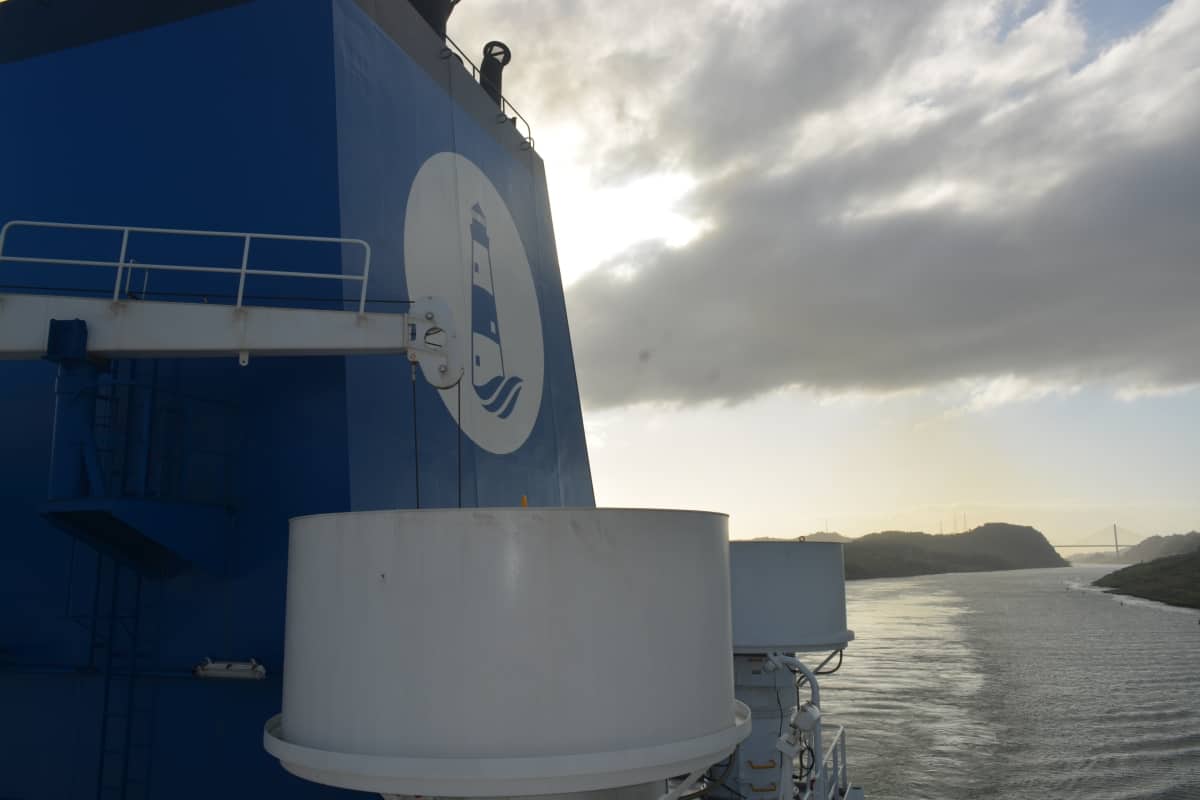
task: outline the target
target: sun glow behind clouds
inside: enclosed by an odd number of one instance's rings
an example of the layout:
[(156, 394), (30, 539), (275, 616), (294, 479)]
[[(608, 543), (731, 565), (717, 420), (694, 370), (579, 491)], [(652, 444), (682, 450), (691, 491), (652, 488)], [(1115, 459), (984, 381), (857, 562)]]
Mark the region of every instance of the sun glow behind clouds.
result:
[(684, 172), (650, 174), (620, 185), (603, 185), (596, 181), (581, 150), (584, 137), (575, 125), (566, 125), (550, 129), (539, 141), (539, 151), (548, 165), (548, 180), (553, 201), (555, 231), (564, 283), (568, 285), (589, 271), (641, 243), (660, 242), (671, 248), (684, 247), (704, 231), (705, 223), (688, 217), (681, 209), (682, 202), (697, 183), (693, 177)]
[[(999, 0), (901, 4), (880, 0), (842, 0), (832, 14), (819, 0), (692, 0), (657, 4), (480, 0), (455, 18), (482, 42), (497, 36), (526, 44), (510, 74), (513, 97), (536, 126), (539, 151), (546, 163), (584, 402), (597, 498), (601, 504), (700, 507), (731, 512), (737, 535), (798, 535), (827, 526), (855, 534), (887, 527), (953, 530), (964, 511), (973, 525), (991, 519), (1034, 524), (1049, 533), (1084, 533), (1114, 520), (1147, 533), (1194, 528), (1200, 516), (1196, 498), (1197, 411), (1194, 234), (1200, 0)], [(1099, 36), (1088, 11), (1099, 5), (1116, 15)], [(695, 309), (720, 308), (720, 326)]]

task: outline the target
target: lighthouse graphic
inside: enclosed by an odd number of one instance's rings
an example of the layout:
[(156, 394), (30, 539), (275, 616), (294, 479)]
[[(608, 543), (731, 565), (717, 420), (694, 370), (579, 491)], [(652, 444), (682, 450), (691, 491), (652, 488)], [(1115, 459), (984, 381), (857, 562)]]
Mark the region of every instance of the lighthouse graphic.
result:
[(404, 271), (408, 297), (445, 297), (459, 327), (455, 342), (464, 370), (457, 390), (442, 390), (436, 394), (466, 437), (488, 454), (505, 455), (518, 451), (530, 440), (547, 400), (545, 331), (535, 276), (521, 233), (503, 196), (483, 171), (472, 160), (451, 151), (431, 155), (414, 177), (404, 221)]
[(485, 411), (505, 420), (513, 413), (522, 389), (523, 379), (506, 373), (504, 353), (497, 311), (493, 269), (486, 218), (479, 202), (471, 207), (472, 273), (471, 309), (472, 323), (472, 383)]

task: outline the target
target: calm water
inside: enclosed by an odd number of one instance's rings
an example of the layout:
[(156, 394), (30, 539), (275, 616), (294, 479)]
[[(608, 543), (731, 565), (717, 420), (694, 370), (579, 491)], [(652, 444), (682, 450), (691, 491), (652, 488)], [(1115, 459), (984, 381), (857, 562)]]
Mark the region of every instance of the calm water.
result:
[(857, 632), (841, 671), (823, 680), (823, 706), (831, 719), (846, 725), (852, 778), (874, 800), (889, 798), (1200, 798), (1200, 614), (1087, 590), (1086, 585), (1111, 567), (1074, 568), (850, 582), (848, 586), (850, 625)]

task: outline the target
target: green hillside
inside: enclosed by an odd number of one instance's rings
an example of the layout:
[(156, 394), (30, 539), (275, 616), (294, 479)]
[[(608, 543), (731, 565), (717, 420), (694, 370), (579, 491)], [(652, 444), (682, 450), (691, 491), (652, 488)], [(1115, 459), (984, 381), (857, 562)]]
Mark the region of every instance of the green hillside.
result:
[(988, 523), (964, 534), (934, 535), (916, 532), (890, 531), (867, 535), (844, 545), (845, 572), (847, 579), (897, 577), (954, 572), (986, 571), (1068, 566), (1039, 531), (1031, 527), (1000, 523)]
[(1200, 608), (1200, 550), (1180, 555), (1170, 556), (1134, 565), (1115, 571), (1095, 581), (1095, 585), (1111, 589), (1115, 593), (1124, 594), (1179, 606)]

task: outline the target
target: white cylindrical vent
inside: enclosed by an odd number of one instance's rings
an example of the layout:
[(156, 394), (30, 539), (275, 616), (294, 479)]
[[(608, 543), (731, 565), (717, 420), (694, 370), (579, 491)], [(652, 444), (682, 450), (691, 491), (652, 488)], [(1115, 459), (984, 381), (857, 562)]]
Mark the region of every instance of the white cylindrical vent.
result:
[(290, 543), (282, 714), (267, 723), (265, 746), (294, 774), (320, 783), (386, 794), (480, 797), (576, 792), (646, 783), (691, 771), (724, 758), (749, 730), (747, 711), (733, 699), (726, 516), (705, 513), (626, 510), (513, 508), (375, 512), (326, 515), (293, 519)]
[(844, 569), (841, 543), (786, 541), (736, 541), (730, 543), (730, 549), (734, 653), (790, 652), (839, 649), (853, 639), (853, 632), (847, 629)]

